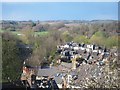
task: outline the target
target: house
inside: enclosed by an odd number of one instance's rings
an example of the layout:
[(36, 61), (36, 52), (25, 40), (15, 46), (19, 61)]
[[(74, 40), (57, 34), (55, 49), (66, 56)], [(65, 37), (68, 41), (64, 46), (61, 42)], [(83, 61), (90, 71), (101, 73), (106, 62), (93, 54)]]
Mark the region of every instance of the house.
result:
[[(101, 60), (108, 57), (109, 55), (109, 51), (105, 48), (103, 48), (97, 45), (93, 44), (87, 44), (81, 43), (69, 42), (64, 45), (59, 46), (58, 48), (62, 47), (62, 49), (57, 51), (61, 52), (61, 61), (65, 62), (69, 62), (70, 63), (74, 57), (74, 55), (78, 55), (82, 57), (85, 61), (87, 64), (88, 61), (92, 63), (95, 59), (97, 62), (98, 59), (102, 59)], [(117, 56), (116, 52), (115, 55)]]

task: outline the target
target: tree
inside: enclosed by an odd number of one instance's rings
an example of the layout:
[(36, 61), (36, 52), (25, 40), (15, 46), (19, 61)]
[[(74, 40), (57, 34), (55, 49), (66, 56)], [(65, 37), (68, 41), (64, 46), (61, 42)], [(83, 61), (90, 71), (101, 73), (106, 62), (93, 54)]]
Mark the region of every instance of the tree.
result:
[(81, 42), (85, 43), (89, 43), (89, 39), (85, 36), (81, 35), (82, 36), (77, 36), (72, 40), (79, 43), (83, 43)]
[[(7, 37), (7, 35), (3, 35), (2, 40), (2, 77), (3, 81), (6, 80), (8, 80), (8, 77), (12, 80), (14, 81), (18, 79), (20, 75), (22, 65), (22, 61), (20, 59), (19, 54), (19, 50), (17, 46), (17, 40), (15, 40), (14, 36), (12, 39), (12, 36), (8, 35)], [(10, 36), (10, 38), (8, 37)]]
[(37, 25), (33, 27), (33, 30), (36, 32), (40, 32), (45, 31), (44, 27), (42, 26), (44, 25), (38, 24)]
[(90, 39), (90, 43), (94, 43), (100, 45), (105, 45), (106, 37), (105, 33), (101, 31), (98, 31), (93, 35), (92, 36)]
[(64, 41), (65, 42), (69, 42), (73, 40), (73, 38), (71, 34), (67, 31), (65, 31), (64, 33), (63, 31), (62, 37)]
[(49, 30), (50, 25), (48, 24), (44, 24), (43, 26), (44, 30)]
[(23, 42), (27, 44), (31, 44), (34, 40), (34, 31), (33, 31), (31, 26), (28, 26), (24, 27), (21, 31), (22, 36), (20, 38)]
[(108, 38), (107, 39), (105, 43), (106, 46), (110, 48), (114, 47), (115, 45), (117, 48), (118, 44), (118, 36), (112, 36)]

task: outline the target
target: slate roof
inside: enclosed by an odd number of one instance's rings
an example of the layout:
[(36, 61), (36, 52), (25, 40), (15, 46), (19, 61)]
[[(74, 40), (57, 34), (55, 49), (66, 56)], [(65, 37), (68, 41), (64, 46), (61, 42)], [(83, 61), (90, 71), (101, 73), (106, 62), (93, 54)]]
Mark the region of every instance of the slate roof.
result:
[(72, 63), (68, 63), (62, 62), (61, 65), (62, 66), (66, 68), (67, 68), (71, 69), (72, 67)]
[(57, 67), (50, 67), (52, 68), (39, 69), (37, 75), (40, 76), (52, 76), (60, 71), (58, 69)]
[(54, 81), (55, 80), (57, 84), (61, 84), (62, 82), (62, 78), (60, 77), (54, 77)]

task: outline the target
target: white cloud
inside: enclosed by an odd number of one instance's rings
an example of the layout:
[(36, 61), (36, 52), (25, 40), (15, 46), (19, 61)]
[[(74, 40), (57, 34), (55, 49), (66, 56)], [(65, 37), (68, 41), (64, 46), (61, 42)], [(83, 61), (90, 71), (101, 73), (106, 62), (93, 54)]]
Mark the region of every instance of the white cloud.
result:
[(119, 2), (119, 0), (0, 0), (3, 2)]

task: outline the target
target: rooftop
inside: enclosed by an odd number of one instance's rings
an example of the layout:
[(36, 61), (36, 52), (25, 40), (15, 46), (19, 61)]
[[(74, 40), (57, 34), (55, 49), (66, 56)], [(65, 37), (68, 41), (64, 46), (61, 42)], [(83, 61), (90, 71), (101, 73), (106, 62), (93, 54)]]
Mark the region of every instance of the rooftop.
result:
[(39, 69), (37, 75), (38, 76), (53, 76), (55, 74), (59, 72), (59, 71), (57, 67), (50, 67), (52, 68)]

